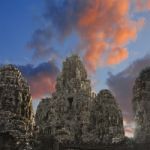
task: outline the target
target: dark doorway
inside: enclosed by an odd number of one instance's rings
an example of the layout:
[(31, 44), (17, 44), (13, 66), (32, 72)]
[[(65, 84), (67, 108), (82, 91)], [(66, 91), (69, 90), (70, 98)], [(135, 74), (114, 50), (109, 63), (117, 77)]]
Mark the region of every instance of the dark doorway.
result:
[(74, 97), (69, 97), (68, 99), (69, 105), (70, 110), (72, 108), (73, 98)]
[(15, 148), (15, 141), (13, 137), (7, 132), (5, 133), (0, 133), (0, 150), (14, 150)]

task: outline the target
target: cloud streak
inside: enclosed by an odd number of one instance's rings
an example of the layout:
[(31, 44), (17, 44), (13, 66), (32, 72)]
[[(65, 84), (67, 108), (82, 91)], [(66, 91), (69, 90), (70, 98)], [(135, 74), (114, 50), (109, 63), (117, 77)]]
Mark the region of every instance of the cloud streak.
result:
[(150, 55), (147, 55), (141, 59), (137, 60), (134, 62), (124, 70), (119, 73), (115, 75), (109, 73), (109, 77), (107, 80), (107, 84), (109, 88), (114, 94), (115, 95), (117, 100), (120, 105), (123, 112), (125, 122), (127, 130), (129, 131), (129, 129), (133, 131), (133, 127), (131, 128), (132, 123), (133, 125), (133, 120), (132, 103), (133, 94), (132, 96), (132, 90), (135, 80), (138, 76), (139, 74), (145, 67), (150, 66)]
[(51, 45), (52, 36), (53, 36), (50, 26), (49, 27), (45, 27), (40, 29), (35, 30), (32, 36), (32, 38), (27, 44), (27, 48), (34, 51), (33, 56), (33, 60), (44, 58), (48, 58), (49, 60), (50, 56), (52, 58), (57, 57), (57, 55), (55, 51)]
[(18, 66), (23, 75), (27, 80), (31, 88), (31, 92), (33, 99), (39, 99), (43, 97), (44, 96), (49, 95), (56, 90), (55, 89), (56, 78), (59, 72), (59, 70), (55, 64), (51, 61), (47, 62), (45, 62), (40, 64), (37, 66), (36, 67), (32, 65)]
[[(46, 23), (46, 27), (44, 27), (35, 31), (31, 40), (28, 44), (29, 48), (34, 49), (34, 57), (37, 58), (40, 56), (44, 57), (51, 53), (55, 52), (51, 42), (54, 39), (58, 41), (60, 40), (64, 40), (72, 34), (72, 32), (76, 32), (80, 39), (79, 45), (76, 45), (76, 52), (83, 55), (83, 59), (90, 70), (95, 71), (97, 67), (104, 65), (113, 65), (118, 64), (124, 60), (128, 58), (128, 53), (127, 44), (130, 42), (135, 40), (139, 31), (144, 24), (144, 18), (136, 19), (131, 18), (131, 5), (139, 5), (138, 0), (133, 3), (133, 1), (127, 0), (120, 1), (116, 0), (69, 0), (45, 0), (45, 9), (43, 15), (43, 17)], [(142, 9), (148, 9), (146, 6)], [(141, 3), (145, 6), (145, 3)]]
[(146, 11), (150, 10), (150, 1), (148, 0), (135, 0), (136, 6), (135, 4), (136, 8), (136, 11), (142, 12), (140, 11)]

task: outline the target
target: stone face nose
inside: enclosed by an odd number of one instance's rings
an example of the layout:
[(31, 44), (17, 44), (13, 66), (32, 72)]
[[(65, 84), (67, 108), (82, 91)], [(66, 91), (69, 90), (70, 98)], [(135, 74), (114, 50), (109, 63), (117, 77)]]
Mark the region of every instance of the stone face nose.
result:
[[(29, 87), (26, 81), (21, 74), (21, 73), (15, 66), (11, 65), (6, 65), (1, 68), (0, 69), (0, 136), (2, 140), (9, 136), (8, 141), (9, 142), (6, 142), (8, 147), (10, 146), (11, 148), (17, 145), (14, 144), (16, 143), (25, 144), (26, 139), (28, 139), (28, 137), (32, 135), (32, 131), (34, 123), (34, 116), (32, 106), (32, 101)], [(3, 147), (5, 147), (5, 141), (4, 143)]]
[(134, 85), (133, 92), (133, 98), (132, 103), (133, 101), (133, 107), (135, 119), (136, 126), (135, 131), (135, 139), (137, 143), (149, 143), (150, 141), (150, 66), (142, 71), (141, 72), (137, 78)]

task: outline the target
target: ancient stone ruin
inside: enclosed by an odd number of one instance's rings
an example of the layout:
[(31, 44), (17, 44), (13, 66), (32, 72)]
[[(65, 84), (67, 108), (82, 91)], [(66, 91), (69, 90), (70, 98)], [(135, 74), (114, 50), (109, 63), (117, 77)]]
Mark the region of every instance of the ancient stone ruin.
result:
[(104, 143), (109, 144), (114, 143), (118, 143), (124, 140), (124, 136), (123, 119), (122, 114), (116, 101), (114, 97), (109, 90), (104, 90), (100, 91), (94, 100), (91, 112), (91, 128), (93, 140), (92, 138), (93, 143), (95, 141)]
[(135, 116), (136, 127), (135, 132), (135, 139), (137, 143), (149, 143), (150, 141), (150, 67), (145, 69), (140, 73), (140, 74), (138, 78), (136, 79), (135, 84), (133, 90), (133, 96), (134, 94), (133, 103), (133, 108)]
[(50, 99), (46, 99), (40, 103), (38, 109), (37, 107), (36, 121), (37, 125), (41, 126), (42, 131), (45, 127), (50, 129), (51, 130), (51, 134), (61, 143), (80, 142), (86, 140), (86, 134), (88, 133), (89, 117), (90, 113), (89, 110), (89, 106), (92, 99), (92, 95), (91, 91), (90, 82), (87, 78), (87, 74), (85, 69), (82, 63), (77, 56), (73, 56), (71, 57), (66, 59), (66, 60), (63, 65), (63, 69), (59, 77), (57, 78), (56, 91)]
[(133, 90), (133, 106), (135, 117), (136, 126), (135, 133), (135, 141), (127, 139), (124, 135), (123, 123), (123, 119), (121, 111), (117, 103), (115, 98), (109, 90), (102, 90), (96, 95), (91, 89), (91, 84), (86, 71), (80, 59), (77, 55), (73, 55), (64, 61), (62, 70), (59, 76), (57, 77), (56, 90), (51, 97), (45, 98), (42, 99), (38, 106), (34, 123), (34, 117), (30, 89), (26, 81), (22, 76), (19, 70), (14, 65), (7, 65), (0, 68), (0, 150), (50, 150), (73, 149), (81, 149), (85, 150), (90, 149), (96, 150), (101, 149), (108, 149), (115, 150), (113, 149), (128, 150), (138, 149), (149, 150), (150, 148), (150, 144), (139, 145), (135, 143), (149, 143), (150, 141), (150, 100), (150, 68), (147, 68), (141, 72), (135, 83)]
[(91, 91), (90, 81), (87, 76), (87, 73), (80, 59), (77, 55), (72, 55), (74, 56), (68, 57), (65, 62), (64, 60), (62, 72), (57, 78), (56, 91), (51, 98), (47, 98), (41, 101), (37, 109), (36, 118), (36, 122), (40, 129), (40, 132), (44, 134), (48, 134), (52, 136), (60, 143), (70, 143), (74, 144), (89, 143), (116, 143), (121, 142), (124, 138), (123, 124), (123, 120), (121, 112), (117, 104), (116, 103), (115, 99), (112, 95), (108, 90), (103, 90), (97, 95)]
[(1, 68), (0, 69), (0, 150), (14, 150), (12, 149), (19, 150), (28, 150), (32, 149), (30, 144), (30, 140), (32, 136), (32, 134), (34, 123), (32, 104), (31, 96), (29, 87), (26, 81), (22, 76), (20, 72), (17, 68), (12, 65), (7, 65)]

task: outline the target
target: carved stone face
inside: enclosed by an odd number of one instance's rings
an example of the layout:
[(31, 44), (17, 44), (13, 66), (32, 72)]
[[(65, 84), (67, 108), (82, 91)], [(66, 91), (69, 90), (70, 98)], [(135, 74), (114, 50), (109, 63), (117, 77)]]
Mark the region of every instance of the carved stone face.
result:
[(148, 125), (149, 124), (150, 124), (150, 90), (150, 68), (146, 68), (146, 69), (142, 71), (137, 79), (136, 78), (135, 84), (133, 90), (133, 105), (135, 116), (135, 120), (137, 127), (136, 125), (135, 134), (136, 132), (135, 138), (137, 142), (145, 142), (144, 140), (146, 139), (147, 135), (149, 135), (150, 134), (150, 130), (147, 129)]
[[(90, 81), (87, 77), (87, 73), (81, 61), (78, 56), (71, 56), (64, 61), (62, 71), (59, 77), (57, 78), (56, 91), (52, 98), (47, 99), (41, 101), (39, 105), (37, 110), (36, 117), (37, 122), (41, 129), (47, 126), (51, 126), (54, 131), (52, 134), (57, 140), (61, 142), (65, 142), (65, 141), (78, 143), (79, 142), (95, 142), (99, 143), (112, 142), (112, 138), (118, 137), (118, 135), (122, 135), (118, 138), (122, 140), (124, 137), (123, 124), (122, 119), (122, 115), (119, 109), (117, 104), (115, 103), (115, 99), (109, 90), (102, 90), (98, 96), (94, 93), (91, 92), (91, 88)], [(44, 117), (46, 113), (50, 116), (54, 115), (54, 117), (49, 117), (50, 119), (44, 122)], [(43, 115), (41, 120), (37, 117), (42, 113)], [(54, 113), (51, 113), (50, 111), (52, 106), (54, 109)], [(96, 101), (96, 103), (93, 102)]]
[[(31, 102), (31, 98), (30, 94), (29, 87), (26, 82), (24, 78), (21, 75), (21, 74), (18, 69), (11, 65), (9, 65), (0, 69), (0, 90), (0, 104), (2, 109), (6, 111), (11, 111), (11, 112), (21, 116), (22, 114), (22, 117), (30, 118), (31, 116), (31, 114), (29, 114), (29, 109), (28, 111), (27, 108), (30, 109)], [(28, 112), (26, 114), (25, 111), (27, 111)]]
[(30, 93), (29, 87), (25, 80), (17, 68), (11, 65), (7, 65), (1, 68), (0, 69), (0, 107), (0, 139), (1, 137), (0, 142), (3, 141), (3, 144), (0, 144), (0, 148), (7, 150), (11, 150), (15, 149), (16, 143), (17, 142), (21, 143), (21, 145), (25, 144), (25, 140), (29, 138), (30, 137), (27, 136), (32, 135), (34, 120), (33, 119), (33, 112)]

